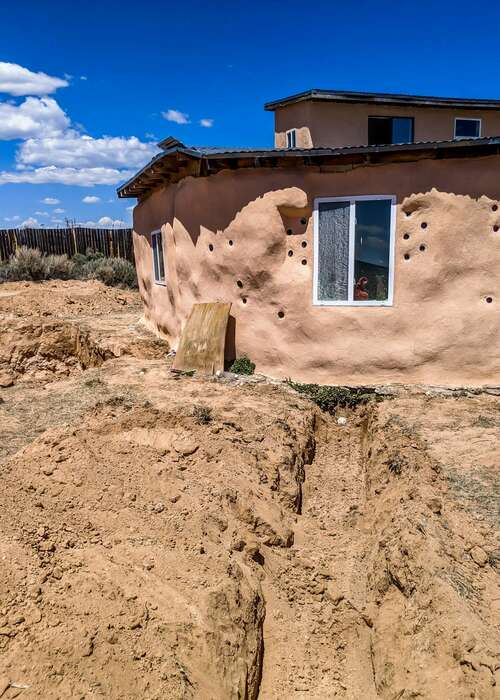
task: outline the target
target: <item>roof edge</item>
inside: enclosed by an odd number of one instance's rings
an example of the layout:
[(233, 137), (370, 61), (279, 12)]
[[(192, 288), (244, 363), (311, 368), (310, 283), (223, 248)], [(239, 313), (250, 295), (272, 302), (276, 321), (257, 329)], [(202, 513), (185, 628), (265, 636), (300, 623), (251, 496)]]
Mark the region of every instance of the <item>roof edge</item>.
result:
[(500, 100), (492, 99), (448, 97), (415, 95), (392, 93), (381, 93), (338, 90), (311, 89), (280, 99), (265, 103), (263, 108), (267, 111), (272, 111), (296, 103), (304, 101), (328, 101), (342, 103), (371, 103), (397, 105), (410, 105), (424, 107), (454, 108), (469, 109), (500, 109)]
[(500, 153), (500, 136), (471, 139), (374, 146), (353, 146), (300, 149), (248, 149), (204, 153), (193, 149), (174, 147), (157, 155), (135, 175), (117, 189), (117, 193), (120, 198), (139, 198), (156, 187), (168, 178), (175, 182), (189, 175), (199, 176), (208, 176), (226, 168), (255, 167), (271, 167), (288, 159), (297, 163), (301, 158), (305, 165), (315, 165), (327, 159), (337, 160), (343, 163), (391, 161), (405, 154), (414, 154), (430, 158), (456, 157), (469, 158)]

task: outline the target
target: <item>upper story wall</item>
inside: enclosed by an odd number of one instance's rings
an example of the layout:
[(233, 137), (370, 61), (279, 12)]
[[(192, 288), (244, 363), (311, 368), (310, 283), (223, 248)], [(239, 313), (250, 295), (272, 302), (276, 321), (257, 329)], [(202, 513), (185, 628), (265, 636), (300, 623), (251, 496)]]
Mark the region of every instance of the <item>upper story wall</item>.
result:
[(454, 139), (455, 118), (481, 119), (481, 137), (500, 136), (500, 110), (479, 110), (390, 105), (339, 103), (308, 100), (291, 104), (275, 110), (275, 147), (286, 148), (286, 130), (297, 128), (296, 143), (297, 148), (326, 147), (337, 147), (349, 145), (368, 145), (368, 116), (414, 117), (414, 141), (441, 141)]

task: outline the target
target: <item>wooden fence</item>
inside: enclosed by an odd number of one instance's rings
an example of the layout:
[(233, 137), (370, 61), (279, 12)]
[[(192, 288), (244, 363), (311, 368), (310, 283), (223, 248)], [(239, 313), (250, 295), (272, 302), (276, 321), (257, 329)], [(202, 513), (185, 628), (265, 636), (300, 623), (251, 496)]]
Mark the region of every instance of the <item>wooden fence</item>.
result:
[(84, 253), (89, 249), (100, 252), (107, 256), (124, 258), (134, 263), (132, 235), (132, 229), (125, 228), (109, 229), (78, 227), (70, 228), (28, 228), (0, 229), (0, 260), (6, 260), (15, 253), (16, 248), (23, 246), (39, 249), (42, 253), (53, 254), (66, 254), (71, 257), (76, 253)]

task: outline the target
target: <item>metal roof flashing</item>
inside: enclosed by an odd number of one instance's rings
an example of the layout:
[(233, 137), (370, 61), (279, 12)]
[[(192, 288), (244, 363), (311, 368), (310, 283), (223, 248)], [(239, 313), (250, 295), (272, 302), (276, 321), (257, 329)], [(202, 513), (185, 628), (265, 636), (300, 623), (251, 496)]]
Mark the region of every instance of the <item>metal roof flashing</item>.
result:
[(229, 149), (209, 147), (198, 147), (174, 146), (158, 154), (132, 178), (117, 189), (117, 193), (120, 198), (140, 198), (159, 187), (176, 182), (188, 176), (200, 177), (209, 176), (225, 169), (276, 167), (296, 167), (298, 163), (303, 167), (331, 164), (370, 164), (386, 162), (410, 162), (416, 158), (446, 158), (459, 157), (466, 158), (500, 154), (500, 137), (482, 138), (374, 146), (348, 146), (336, 148), (282, 149), (269, 148), (259, 149)]
[(500, 109), (500, 100), (430, 96), (425, 96), (391, 93), (378, 93), (335, 90), (313, 89), (266, 103), (263, 108), (267, 111), (273, 111), (298, 102), (307, 101), (327, 101), (341, 103), (362, 103), (400, 105), (410, 105), (416, 107), (425, 107), (496, 110)]

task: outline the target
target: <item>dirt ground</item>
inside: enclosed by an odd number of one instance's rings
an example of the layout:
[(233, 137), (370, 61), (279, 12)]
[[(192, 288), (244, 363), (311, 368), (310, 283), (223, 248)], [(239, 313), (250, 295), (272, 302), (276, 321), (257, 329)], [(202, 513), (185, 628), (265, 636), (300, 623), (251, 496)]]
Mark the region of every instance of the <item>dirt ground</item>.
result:
[(431, 699), (500, 698), (500, 456), (500, 397), (495, 393), (393, 387), (382, 400), (329, 416), (285, 385), (256, 376), (247, 379), (190, 377), (171, 373), (167, 346), (141, 328), (139, 295), (91, 282), (0, 285), (0, 634), (0, 698), (148, 700), (181, 699), (220, 700)]

